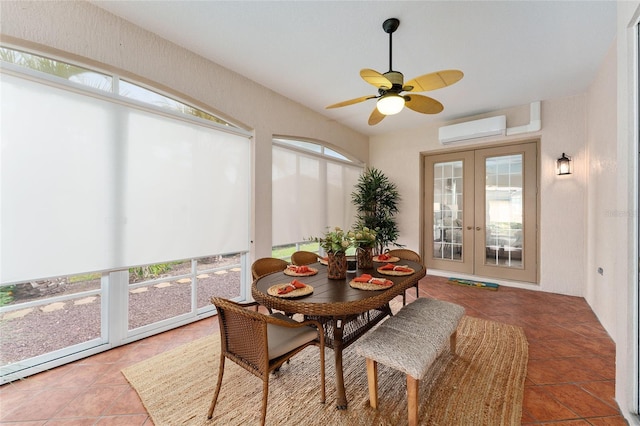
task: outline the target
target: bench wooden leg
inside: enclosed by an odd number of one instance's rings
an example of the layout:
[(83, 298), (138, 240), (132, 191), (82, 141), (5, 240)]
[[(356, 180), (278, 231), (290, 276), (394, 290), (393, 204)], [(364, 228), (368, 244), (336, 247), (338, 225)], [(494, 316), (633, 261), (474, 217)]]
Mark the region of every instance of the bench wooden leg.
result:
[(375, 409), (377, 409), (378, 397), (377, 371), (377, 363), (374, 359), (366, 358), (368, 385), (370, 402), (370, 406)]
[(457, 330), (453, 332), (450, 337), (450, 352), (453, 354), (455, 354), (456, 350), (456, 344), (457, 334)]
[(416, 426), (418, 423), (418, 402), (419, 380), (407, 374), (407, 390), (408, 412), (408, 422), (409, 426)]

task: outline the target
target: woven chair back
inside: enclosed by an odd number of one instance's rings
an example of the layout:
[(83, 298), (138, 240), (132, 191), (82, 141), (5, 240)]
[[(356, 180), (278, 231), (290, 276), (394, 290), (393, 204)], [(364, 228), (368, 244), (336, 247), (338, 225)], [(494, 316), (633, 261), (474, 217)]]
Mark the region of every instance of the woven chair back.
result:
[(281, 259), (274, 258), (268, 257), (270, 258), (264, 258), (258, 259), (253, 263), (251, 268), (252, 274), (254, 280), (272, 272), (276, 272), (285, 270), (289, 264), (287, 262)]
[(292, 254), (291, 259), (292, 264), (299, 266), (303, 265), (307, 265), (318, 262), (318, 257), (317, 253), (312, 252), (308, 251), (297, 251)]
[(212, 298), (212, 302), (216, 307), (219, 317), (219, 323), (221, 336), (222, 350), (225, 356), (229, 358), (257, 376), (263, 378), (268, 371), (268, 349), (266, 316), (260, 313), (248, 310), (229, 301), (221, 298)]
[(398, 257), (398, 258), (416, 262), (419, 263), (423, 263), (419, 254), (409, 249), (395, 249), (387, 252), (388, 255)]
[[(308, 346), (315, 345), (319, 347), (320, 359), (320, 370), (321, 402), (325, 403), (324, 344), (324, 336), (322, 324), (314, 320), (309, 320), (298, 322), (284, 316), (268, 315), (246, 309), (247, 304), (242, 305), (229, 300), (212, 296), (211, 301), (215, 306), (219, 316), (219, 324), (221, 336), (221, 349), (218, 375), (215, 392), (206, 418), (211, 419), (215, 408), (222, 384), (225, 363), (225, 359), (229, 359), (253, 374), (261, 378), (263, 382), (263, 390), (261, 416), (261, 426), (265, 424), (267, 405), (270, 372), (276, 370), (285, 362)], [(267, 323), (288, 329), (312, 328), (317, 339), (310, 340), (308, 335), (300, 340), (296, 340), (302, 334), (294, 333), (287, 334), (291, 344), (286, 347), (287, 352), (269, 359), (269, 348)], [(282, 333), (272, 329), (275, 341), (283, 345)]]

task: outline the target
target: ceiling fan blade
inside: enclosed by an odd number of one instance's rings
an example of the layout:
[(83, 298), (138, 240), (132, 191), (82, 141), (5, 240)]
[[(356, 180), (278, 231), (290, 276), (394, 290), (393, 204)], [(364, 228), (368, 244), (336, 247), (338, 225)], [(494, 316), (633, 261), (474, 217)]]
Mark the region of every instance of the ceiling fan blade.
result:
[(342, 107), (362, 102), (369, 99), (376, 98), (376, 96), (372, 95), (367, 95), (369, 96), (364, 96), (357, 98), (341, 102), (325, 107), (327, 109)]
[(428, 91), (437, 89), (451, 85), (462, 79), (464, 75), (462, 71), (456, 70), (443, 70), (423, 75), (407, 82), (404, 89), (406, 91), (420, 92), (421, 91)]
[(382, 121), (385, 117), (385, 115), (384, 115), (378, 111), (377, 106), (372, 112), (369, 118), (368, 123), (368, 124), (372, 126), (377, 124)]
[(382, 74), (374, 70), (370, 69), (362, 69), (360, 72), (360, 76), (368, 83), (372, 85), (377, 88), (382, 88), (389, 89), (393, 86), (390, 80)]
[(410, 95), (405, 95), (405, 106), (417, 112), (425, 114), (435, 114), (439, 113), (443, 111), (444, 107), (440, 102), (432, 98), (426, 96), (420, 95), (412, 94)]

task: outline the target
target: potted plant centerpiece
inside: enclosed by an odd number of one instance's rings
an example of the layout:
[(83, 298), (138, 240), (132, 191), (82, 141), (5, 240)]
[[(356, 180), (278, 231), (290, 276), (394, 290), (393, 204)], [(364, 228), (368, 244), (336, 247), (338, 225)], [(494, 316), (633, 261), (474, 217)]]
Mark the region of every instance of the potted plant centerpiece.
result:
[(348, 233), (339, 227), (336, 227), (325, 232), (322, 238), (315, 238), (328, 257), (328, 279), (345, 279), (347, 267), (346, 251), (351, 245), (351, 240), (349, 237)]
[(399, 235), (399, 231), (395, 216), (399, 210), (400, 195), (395, 183), (391, 182), (388, 177), (379, 170), (374, 168), (367, 168), (360, 176), (357, 184), (351, 195), (353, 204), (357, 207), (356, 226), (367, 227), (376, 231), (375, 254), (382, 254), (385, 248), (391, 245), (402, 247), (396, 243)]
[(376, 245), (377, 237), (376, 231), (361, 224), (359, 224), (349, 231), (348, 235), (356, 249), (356, 255), (358, 268), (363, 269), (369, 269), (373, 268), (373, 250)]

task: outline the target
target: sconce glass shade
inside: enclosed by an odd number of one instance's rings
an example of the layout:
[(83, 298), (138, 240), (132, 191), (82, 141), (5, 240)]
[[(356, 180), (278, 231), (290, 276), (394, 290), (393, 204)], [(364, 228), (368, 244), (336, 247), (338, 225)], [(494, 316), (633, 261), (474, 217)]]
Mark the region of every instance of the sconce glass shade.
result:
[(393, 115), (399, 113), (403, 108), (405, 103), (405, 99), (397, 94), (391, 93), (383, 96), (377, 101), (377, 108), (380, 113), (384, 115)]
[(570, 157), (567, 157), (563, 152), (561, 159), (560, 157), (557, 161), (557, 174), (560, 175), (564, 175), (571, 174), (571, 161)]

